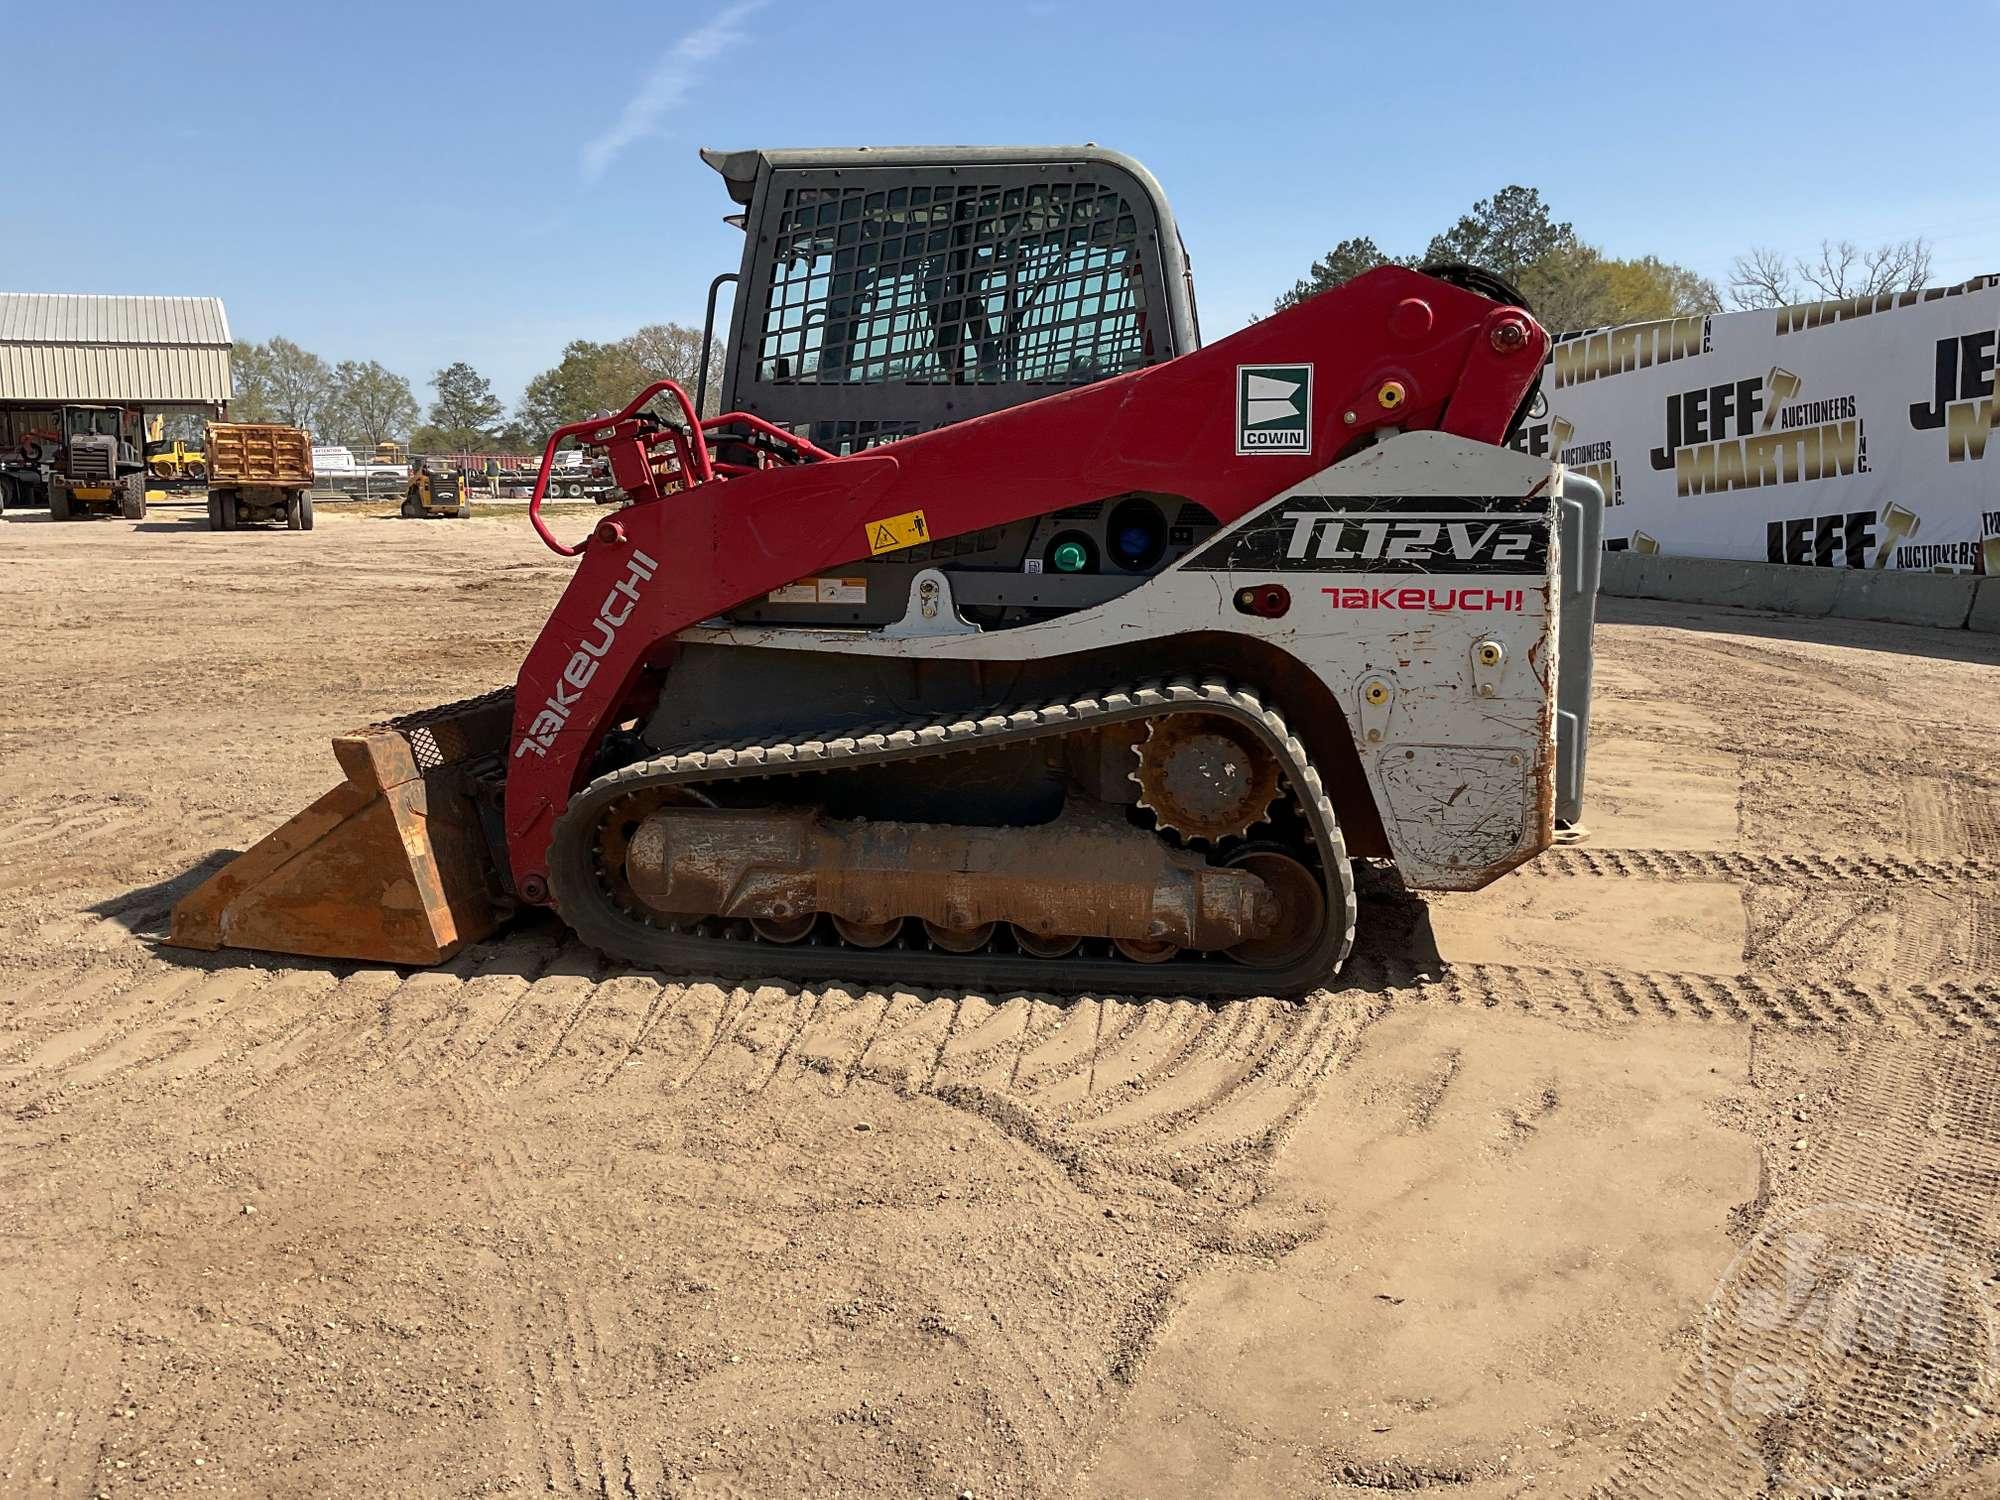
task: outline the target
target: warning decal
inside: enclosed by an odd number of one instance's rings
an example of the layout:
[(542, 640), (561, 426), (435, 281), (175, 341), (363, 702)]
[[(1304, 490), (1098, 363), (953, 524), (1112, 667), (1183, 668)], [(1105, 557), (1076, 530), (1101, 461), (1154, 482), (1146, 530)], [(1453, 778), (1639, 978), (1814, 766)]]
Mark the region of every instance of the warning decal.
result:
[(808, 577), (771, 591), (766, 596), (767, 602), (778, 604), (841, 604), (858, 605), (867, 603), (867, 580), (862, 577)]
[(870, 552), (875, 555), (915, 545), (930, 540), (930, 535), (923, 510), (915, 511), (868, 522), (865, 526)]

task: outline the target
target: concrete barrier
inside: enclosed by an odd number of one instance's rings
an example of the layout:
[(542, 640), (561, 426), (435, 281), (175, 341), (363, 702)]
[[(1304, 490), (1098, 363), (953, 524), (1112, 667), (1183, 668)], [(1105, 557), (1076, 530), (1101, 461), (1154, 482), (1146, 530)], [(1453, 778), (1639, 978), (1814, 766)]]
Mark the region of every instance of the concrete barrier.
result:
[(1841, 581), (1833, 613), (1840, 618), (1891, 622), (1943, 628), (1965, 628), (1980, 579), (1974, 575), (1909, 573), (1880, 570), (1838, 570), (1831, 570)]
[(1979, 581), (1967, 623), (1969, 629), (1983, 633), (2000, 634), (2000, 577), (1987, 577)]
[(1605, 555), (1600, 590), (1606, 595), (1736, 607), (1815, 617), (1831, 617), (1963, 629), (1974, 612), (1975, 592), (1980, 594), (1989, 624), (1979, 628), (2000, 630), (2000, 579), (1982, 579), (1975, 576), (1796, 566), (1718, 559), (1690, 558), (1621, 551)]

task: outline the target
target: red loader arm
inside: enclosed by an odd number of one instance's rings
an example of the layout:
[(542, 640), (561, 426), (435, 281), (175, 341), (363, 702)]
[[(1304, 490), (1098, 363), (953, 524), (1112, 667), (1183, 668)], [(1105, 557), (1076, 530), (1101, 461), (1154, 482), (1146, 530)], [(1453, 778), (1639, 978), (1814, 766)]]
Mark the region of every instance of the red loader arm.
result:
[[(1169, 362), (847, 457), (835, 457), (742, 413), (699, 422), (680, 387), (662, 381), (613, 418), (569, 426), (552, 438), (530, 508), (537, 528), (554, 549), (583, 559), (518, 675), (505, 795), (505, 825), (514, 884), (525, 901), (545, 902), (552, 826), (584, 779), (605, 730), (646, 709), (645, 668), (668, 660), (677, 632), (800, 578), (873, 553), (878, 522), (919, 516), (922, 530), (906, 540), (950, 537), (1133, 491), (1167, 489), (1203, 504), (1224, 526), (1329, 465), (1377, 428), (1434, 429), (1498, 444), (1544, 362), (1549, 337), (1526, 313), (1416, 271), (1381, 268), (1200, 350)], [(538, 514), (557, 440), (574, 434), (608, 449), (617, 481), (637, 502), (602, 522), (580, 548), (564, 548)], [(1238, 367), (1311, 364), (1309, 451), (1237, 453)], [(795, 461), (765, 468), (713, 463), (707, 434), (751, 425)], [(666, 426), (642, 414), (646, 401), (671, 390), (684, 426)]]

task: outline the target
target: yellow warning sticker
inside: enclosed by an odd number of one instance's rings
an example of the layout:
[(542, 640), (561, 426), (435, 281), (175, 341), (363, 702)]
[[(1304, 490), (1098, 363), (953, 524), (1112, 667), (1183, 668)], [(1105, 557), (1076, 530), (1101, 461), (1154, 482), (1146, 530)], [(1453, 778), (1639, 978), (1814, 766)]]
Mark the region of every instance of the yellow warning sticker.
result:
[(876, 555), (928, 541), (930, 536), (923, 510), (916, 511), (868, 522), (865, 527), (871, 554)]

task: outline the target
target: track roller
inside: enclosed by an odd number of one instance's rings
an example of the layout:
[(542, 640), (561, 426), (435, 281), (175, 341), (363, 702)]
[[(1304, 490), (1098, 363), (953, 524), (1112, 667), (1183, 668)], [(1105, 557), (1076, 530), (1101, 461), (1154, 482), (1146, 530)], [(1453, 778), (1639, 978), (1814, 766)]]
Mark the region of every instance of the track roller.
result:
[(1034, 957), (1046, 959), (1062, 958), (1075, 951), (1081, 942), (1080, 937), (1057, 935), (1039, 935), (1017, 925), (1010, 927), (1016, 943), (1022, 952)]
[(933, 946), (947, 952), (962, 954), (977, 952), (989, 942), (995, 932), (997, 923), (989, 922), (966, 927), (949, 927), (926, 919), (922, 925)]
[(865, 922), (834, 916), (832, 920), (835, 930), (844, 942), (859, 948), (874, 949), (885, 947), (897, 937), (902, 926), (902, 919), (898, 918), (877, 922)]

